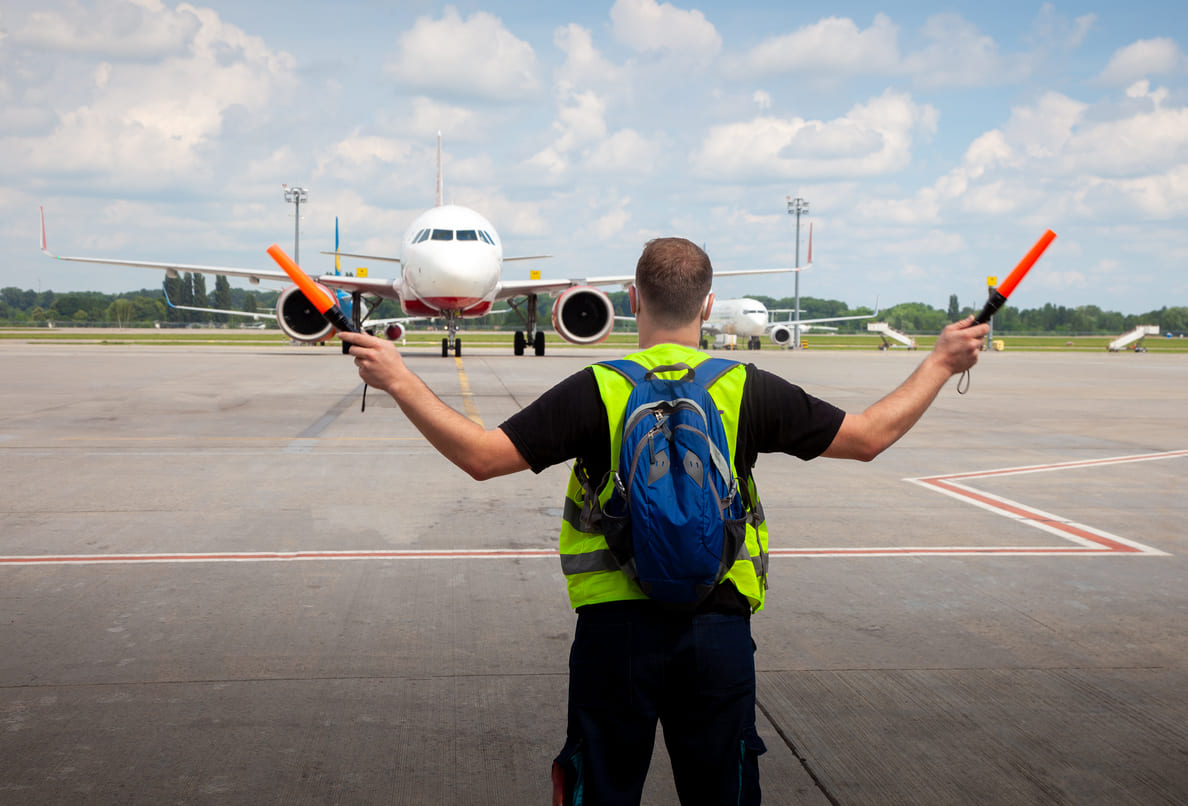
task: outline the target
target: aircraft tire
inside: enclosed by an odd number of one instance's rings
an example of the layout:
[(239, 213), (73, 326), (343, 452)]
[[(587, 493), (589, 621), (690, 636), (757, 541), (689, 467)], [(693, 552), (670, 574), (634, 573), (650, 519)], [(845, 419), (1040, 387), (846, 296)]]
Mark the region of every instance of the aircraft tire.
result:
[(442, 357), (448, 357), (449, 353), (449, 341), (447, 337), (443, 337), (441, 344), (441, 353)]
[(460, 338), (455, 338), (454, 353), (455, 357), (461, 357), (462, 353), (462, 342)]
[(523, 331), (516, 330), (514, 334), (513, 343), (513, 349), (514, 355), (519, 356), (524, 355), (526, 343)]
[(538, 330), (535, 334), (534, 339), (534, 352), (536, 356), (543, 356), (545, 353), (545, 336), (543, 331)]

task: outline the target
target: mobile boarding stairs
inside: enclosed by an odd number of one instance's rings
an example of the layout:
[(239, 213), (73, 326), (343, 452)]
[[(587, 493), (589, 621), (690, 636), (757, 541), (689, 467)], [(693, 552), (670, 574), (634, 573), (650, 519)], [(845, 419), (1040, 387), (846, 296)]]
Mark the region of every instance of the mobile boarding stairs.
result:
[(917, 349), (916, 340), (910, 336), (894, 329), (885, 322), (867, 323), (867, 331), (878, 333), (883, 342), (878, 349), (885, 350), (899, 345), (892, 344), (892, 340), (910, 350)]
[(1137, 352), (1145, 352), (1142, 342), (1147, 335), (1159, 336), (1160, 328), (1156, 325), (1139, 325), (1132, 330), (1112, 341), (1107, 348), (1110, 352), (1114, 352), (1129, 348)]

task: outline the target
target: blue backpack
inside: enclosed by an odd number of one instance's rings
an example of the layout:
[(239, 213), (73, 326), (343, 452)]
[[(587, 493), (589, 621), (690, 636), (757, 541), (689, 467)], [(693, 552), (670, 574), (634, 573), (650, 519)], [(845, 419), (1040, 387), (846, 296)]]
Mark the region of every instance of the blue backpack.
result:
[[(600, 363), (622, 374), (634, 385), (625, 408), (622, 441), (616, 467), (611, 468), (612, 495), (602, 510), (602, 528), (610, 550), (621, 568), (649, 598), (680, 608), (692, 608), (704, 599), (727, 574), (745, 543), (745, 515), (734, 475), (730, 451), (718, 409), (707, 389), (738, 361), (711, 357), (693, 369), (684, 363), (648, 369), (628, 359)], [(660, 373), (686, 372), (678, 379), (660, 378)]]

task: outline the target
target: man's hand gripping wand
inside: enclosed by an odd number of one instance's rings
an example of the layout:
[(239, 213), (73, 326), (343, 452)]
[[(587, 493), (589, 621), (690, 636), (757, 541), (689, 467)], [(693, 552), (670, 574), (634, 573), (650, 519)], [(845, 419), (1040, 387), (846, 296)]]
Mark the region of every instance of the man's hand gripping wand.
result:
[[(268, 253), (293, 281), (308, 300), (336, 330), (356, 333), (360, 332), (348, 318), (339, 306), (335, 298), (310, 278), (276, 243), (267, 249)], [(344, 341), (342, 345), (342, 354), (349, 354), (351, 345)], [(364, 385), (363, 401), (362, 406), (365, 411), (366, 387)]]
[[(1048, 229), (1017, 265), (1003, 283), (997, 287), (971, 325), (983, 324), (989, 322), (993, 316), (1007, 301), (1012, 292), (1056, 237), (1054, 232)], [(959, 393), (964, 394), (969, 388), (969, 373), (967, 369), (957, 387)]]

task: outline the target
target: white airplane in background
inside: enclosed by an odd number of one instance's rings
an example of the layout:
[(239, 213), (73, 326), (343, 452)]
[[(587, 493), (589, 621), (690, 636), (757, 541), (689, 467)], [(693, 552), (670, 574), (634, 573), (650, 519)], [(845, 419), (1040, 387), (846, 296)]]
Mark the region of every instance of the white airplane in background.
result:
[(794, 342), (794, 329), (799, 328), (803, 333), (813, 328), (836, 330), (836, 328), (824, 327), (823, 323), (875, 318), (878, 314), (878, 302), (874, 314), (850, 316), (792, 320), (777, 322), (771, 321), (771, 314), (782, 313), (795, 313), (793, 309), (780, 309), (768, 310), (761, 301), (745, 297), (714, 301), (709, 318), (702, 325), (702, 348), (709, 346), (709, 337), (718, 342), (725, 341), (722, 336), (733, 336), (740, 340), (746, 339), (746, 349), (759, 350), (763, 335), (768, 335), (772, 343), (785, 348)]
[[(607, 338), (615, 322), (615, 312), (609, 297), (595, 286), (631, 285), (634, 275), (546, 280), (505, 280), (500, 277), (503, 261), (537, 259), (549, 256), (503, 257), (502, 243), (493, 225), (476, 211), (461, 206), (444, 204), (441, 164), (441, 137), (438, 133), (436, 205), (418, 216), (404, 233), (399, 258), (337, 251), (325, 254), (401, 264), (401, 271), (396, 280), (326, 274), (312, 278), (330, 292), (341, 291), (351, 294), (357, 323), (361, 323), (363, 296), (398, 300), (406, 316), (444, 318), (449, 334), (442, 339), (442, 355), (461, 355), (461, 340), (456, 336), (462, 319), (489, 315), (495, 302), (505, 299), (520, 315), (526, 326), (514, 333), (514, 353), (521, 356), (529, 343), (537, 356), (544, 354), (544, 333), (537, 328), (537, 302), (540, 294), (553, 295), (552, 324), (557, 333), (572, 344), (596, 344)], [(246, 278), (254, 284), (263, 279), (285, 283), (277, 304), (277, 324), (292, 339), (307, 342), (323, 341), (333, 335), (333, 329), (283, 271), (53, 255), (47, 248), (43, 209), (42, 216), (41, 250), (48, 256), (61, 260), (162, 269), (173, 276), (184, 271)], [(716, 276), (734, 276), (797, 271), (794, 268), (717, 271)]]
[[(810, 319), (794, 319), (783, 322), (774, 322), (770, 315), (780, 313), (797, 314), (796, 309), (780, 309), (768, 310), (764, 304), (755, 299), (743, 297), (717, 300), (712, 305), (710, 315), (702, 326), (701, 348), (706, 349), (712, 338), (717, 346), (741, 339), (746, 339), (746, 350), (760, 350), (763, 335), (768, 335), (772, 343), (782, 347), (788, 347), (795, 343), (796, 330), (806, 332), (813, 328), (837, 330), (831, 327), (825, 327), (824, 323), (874, 318), (878, 313), (877, 299), (874, 314)], [(812, 267), (812, 227), (810, 223), (807, 256), (808, 262), (796, 271), (803, 271)]]

